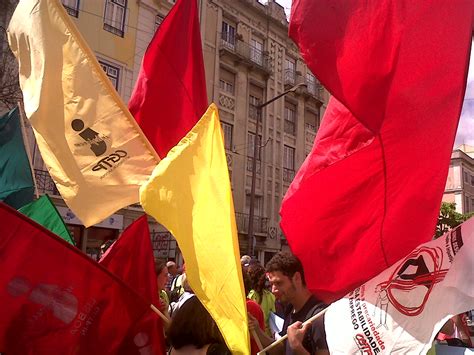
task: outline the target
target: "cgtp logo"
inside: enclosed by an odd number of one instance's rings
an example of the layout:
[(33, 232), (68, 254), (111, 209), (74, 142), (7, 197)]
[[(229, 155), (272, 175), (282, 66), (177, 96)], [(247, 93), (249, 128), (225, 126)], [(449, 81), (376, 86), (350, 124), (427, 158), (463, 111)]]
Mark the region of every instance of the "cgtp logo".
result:
[(373, 355), (373, 352), (370, 346), (370, 345), (364, 336), (364, 335), (359, 333), (355, 337), (354, 335), (354, 340), (360, 352), (360, 354)]
[[(84, 122), (79, 118), (75, 118), (70, 124), (74, 131), (79, 132), (79, 136), (83, 139), (84, 143), (75, 145), (83, 145), (88, 144), (90, 149), (95, 155), (97, 157), (99, 157), (106, 153), (107, 149), (107, 145), (104, 139), (109, 137), (101, 135), (89, 127), (85, 128)], [(98, 161), (92, 168), (94, 172), (102, 170), (112, 170), (118, 166), (119, 161), (128, 156), (128, 154), (124, 149), (120, 149)]]
[(79, 135), (85, 142), (89, 144), (91, 150), (97, 157), (102, 155), (107, 151), (107, 146), (104, 140), (100, 137), (99, 133), (95, 131), (88, 127), (84, 129), (84, 122), (80, 119), (76, 118), (71, 122), (71, 126), (76, 132), (80, 132)]

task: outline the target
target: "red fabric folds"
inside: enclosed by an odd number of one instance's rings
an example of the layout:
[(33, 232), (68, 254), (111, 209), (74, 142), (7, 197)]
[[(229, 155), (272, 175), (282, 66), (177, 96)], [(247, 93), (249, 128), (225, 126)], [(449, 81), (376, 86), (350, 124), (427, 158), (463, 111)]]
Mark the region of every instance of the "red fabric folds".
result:
[(161, 158), (165, 157), (170, 149), (174, 147), (190, 130), (205, 112), (208, 106), (202, 49), (197, 4), (196, 0), (178, 0), (160, 26), (149, 45), (143, 59), (141, 69), (129, 103), (129, 108), (142, 130)]
[[(140, 321), (149, 309), (149, 305), (142, 298), (113, 275), (75, 248), (38, 224), (0, 202), (0, 232), (0, 305), (0, 351), (9, 354), (82, 354), (116, 353), (126, 339), (141, 339), (142, 330)], [(136, 344), (138, 351), (141, 346), (139, 340)]]
[[(148, 223), (147, 216), (143, 215), (126, 228), (120, 237), (109, 249), (104, 255), (99, 262), (101, 264), (118, 277), (143, 297), (148, 302), (153, 304), (158, 308), (160, 304), (154, 263), (154, 259)], [(163, 327), (161, 318), (150, 309), (140, 323), (142, 334), (139, 342), (143, 345), (139, 350), (136, 345), (136, 340), (131, 339), (122, 346), (119, 353), (122, 354), (140, 354), (140, 349), (143, 353), (146, 346), (147, 353), (158, 354), (165, 354), (165, 344)], [(142, 331), (147, 328), (147, 332)]]
[(333, 96), (329, 104), (312, 150), (286, 194), (281, 209), (281, 226), (293, 251), (303, 261), (309, 288), (320, 298), (327, 302), (333, 301), (378, 274), (417, 246), (433, 236), (447, 174), (451, 153), (465, 89), (473, 22), (474, 4), (469, 0), (460, 0), (454, 4), (411, 1), (328, 1), (294, 0), (290, 24), (290, 35), (298, 45), (308, 66)]

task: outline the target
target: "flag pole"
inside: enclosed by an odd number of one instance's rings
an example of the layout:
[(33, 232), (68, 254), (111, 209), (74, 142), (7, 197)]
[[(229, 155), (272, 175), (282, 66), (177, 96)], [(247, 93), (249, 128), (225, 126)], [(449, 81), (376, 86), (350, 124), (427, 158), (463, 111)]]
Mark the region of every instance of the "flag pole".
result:
[(24, 124), (24, 120), (26, 120), (26, 117), (22, 100), (18, 100), (18, 104), (20, 116), (20, 125), (23, 141), (23, 143), (27, 156), (30, 167), (30, 169), (34, 186), (35, 195), (38, 200), (39, 196), (37, 184), (33, 166), (31, 154), (26, 133), (26, 129)]
[(263, 346), (255, 330), (253, 328), (251, 331), (251, 334), (255, 341), (257, 345), (259, 351), (262, 351), (263, 347)]
[(167, 325), (171, 322), (170, 321), (157, 307), (152, 304), (150, 304), (150, 307)]
[[(284, 335), (284, 336), (272, 343), (268, 346), (262, 350), (257, 353), (257, 355), (264, 355), (266, 351), (268, 351), (276, 346), (288, 338), (287, 334)], [(321, 311), (304, 322), (302, 323), (302, 327), (313, 322), (315, 320), (321, 316), (326, 313), (326, 312), (329, 307), (327, 307)]]

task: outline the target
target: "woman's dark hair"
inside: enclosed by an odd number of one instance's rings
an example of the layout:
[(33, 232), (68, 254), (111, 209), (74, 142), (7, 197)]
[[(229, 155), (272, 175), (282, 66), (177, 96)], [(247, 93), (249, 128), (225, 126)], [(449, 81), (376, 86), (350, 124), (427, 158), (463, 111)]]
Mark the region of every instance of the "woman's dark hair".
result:
[(166, 261), (159, 259), (155, 259), (155, 271), (157, 276), (159, 275), (166, 266)]
[(265, 286), (266, 275), (265, 268), (259, 264), (253, 264), (249, 266), (247, 271), (249, 276), (250, 282), (250, 287), (257, 292), (260, 297), (262, 297)]
[(201, 303), (197, 297), (193, 296), (182, 305), (175, 313), (168, 331), (168, 339), (174, 349), (179, 349), (185, 346), (192, 345), (199, 349), (208, 344), (221, 344), (225, 346), (225, 342), (215, 322)]
[(252, 288), (250, 278), (247, 269), (247, 267), (242, 266), (242, 272), (243, 280), (245, 295), (247, 296)]

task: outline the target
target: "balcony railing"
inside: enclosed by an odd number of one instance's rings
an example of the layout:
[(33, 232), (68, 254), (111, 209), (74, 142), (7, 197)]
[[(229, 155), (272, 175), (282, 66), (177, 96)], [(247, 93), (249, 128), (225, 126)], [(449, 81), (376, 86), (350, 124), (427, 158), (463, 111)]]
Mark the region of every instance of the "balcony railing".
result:
[(220, 45), (220, 49), (222, 49), (232, 53), (240, 58), (245, 60), (248, 63), (254, 65), (269, 74), (271, 73), (271, 60), (270, 56), (266, 53), (257, 48), (250, 45), (237, 38), (232, 36), (230, 33), (222, 32), (220, 37), (221, 39)]
[[(248, 233), (249, 219), (249, 215), (247, 214), (237, 212), (235, 213), (236, 217), (236, 221), (238, 232), (243, 233)], [(269, 219), (264, 217), (254, 216), (253, 221), (254, 232), (257, 233), (267, 233), (268, 227), (268, 221)]]
[(291, 183), (293, 180), (295, 176), (295, 171), (292, 169), (283, 168), (283, 181), (286, 183)]
[(39, 193), (47, 193), (47, 194), (59, 196), (60, 195), (58, 190), (57, 189), (55, 184), (48, 172), (48, 171), (36, 169), (34, 171), (36, 185)]
[(321, 100), (321, 94), (322, 88), (321, 84), (317, 81), (312, 80), (308, 80), (306, 77), (305, 81), (306, 87), (306, 93), (316, 98), (316, 99)]

